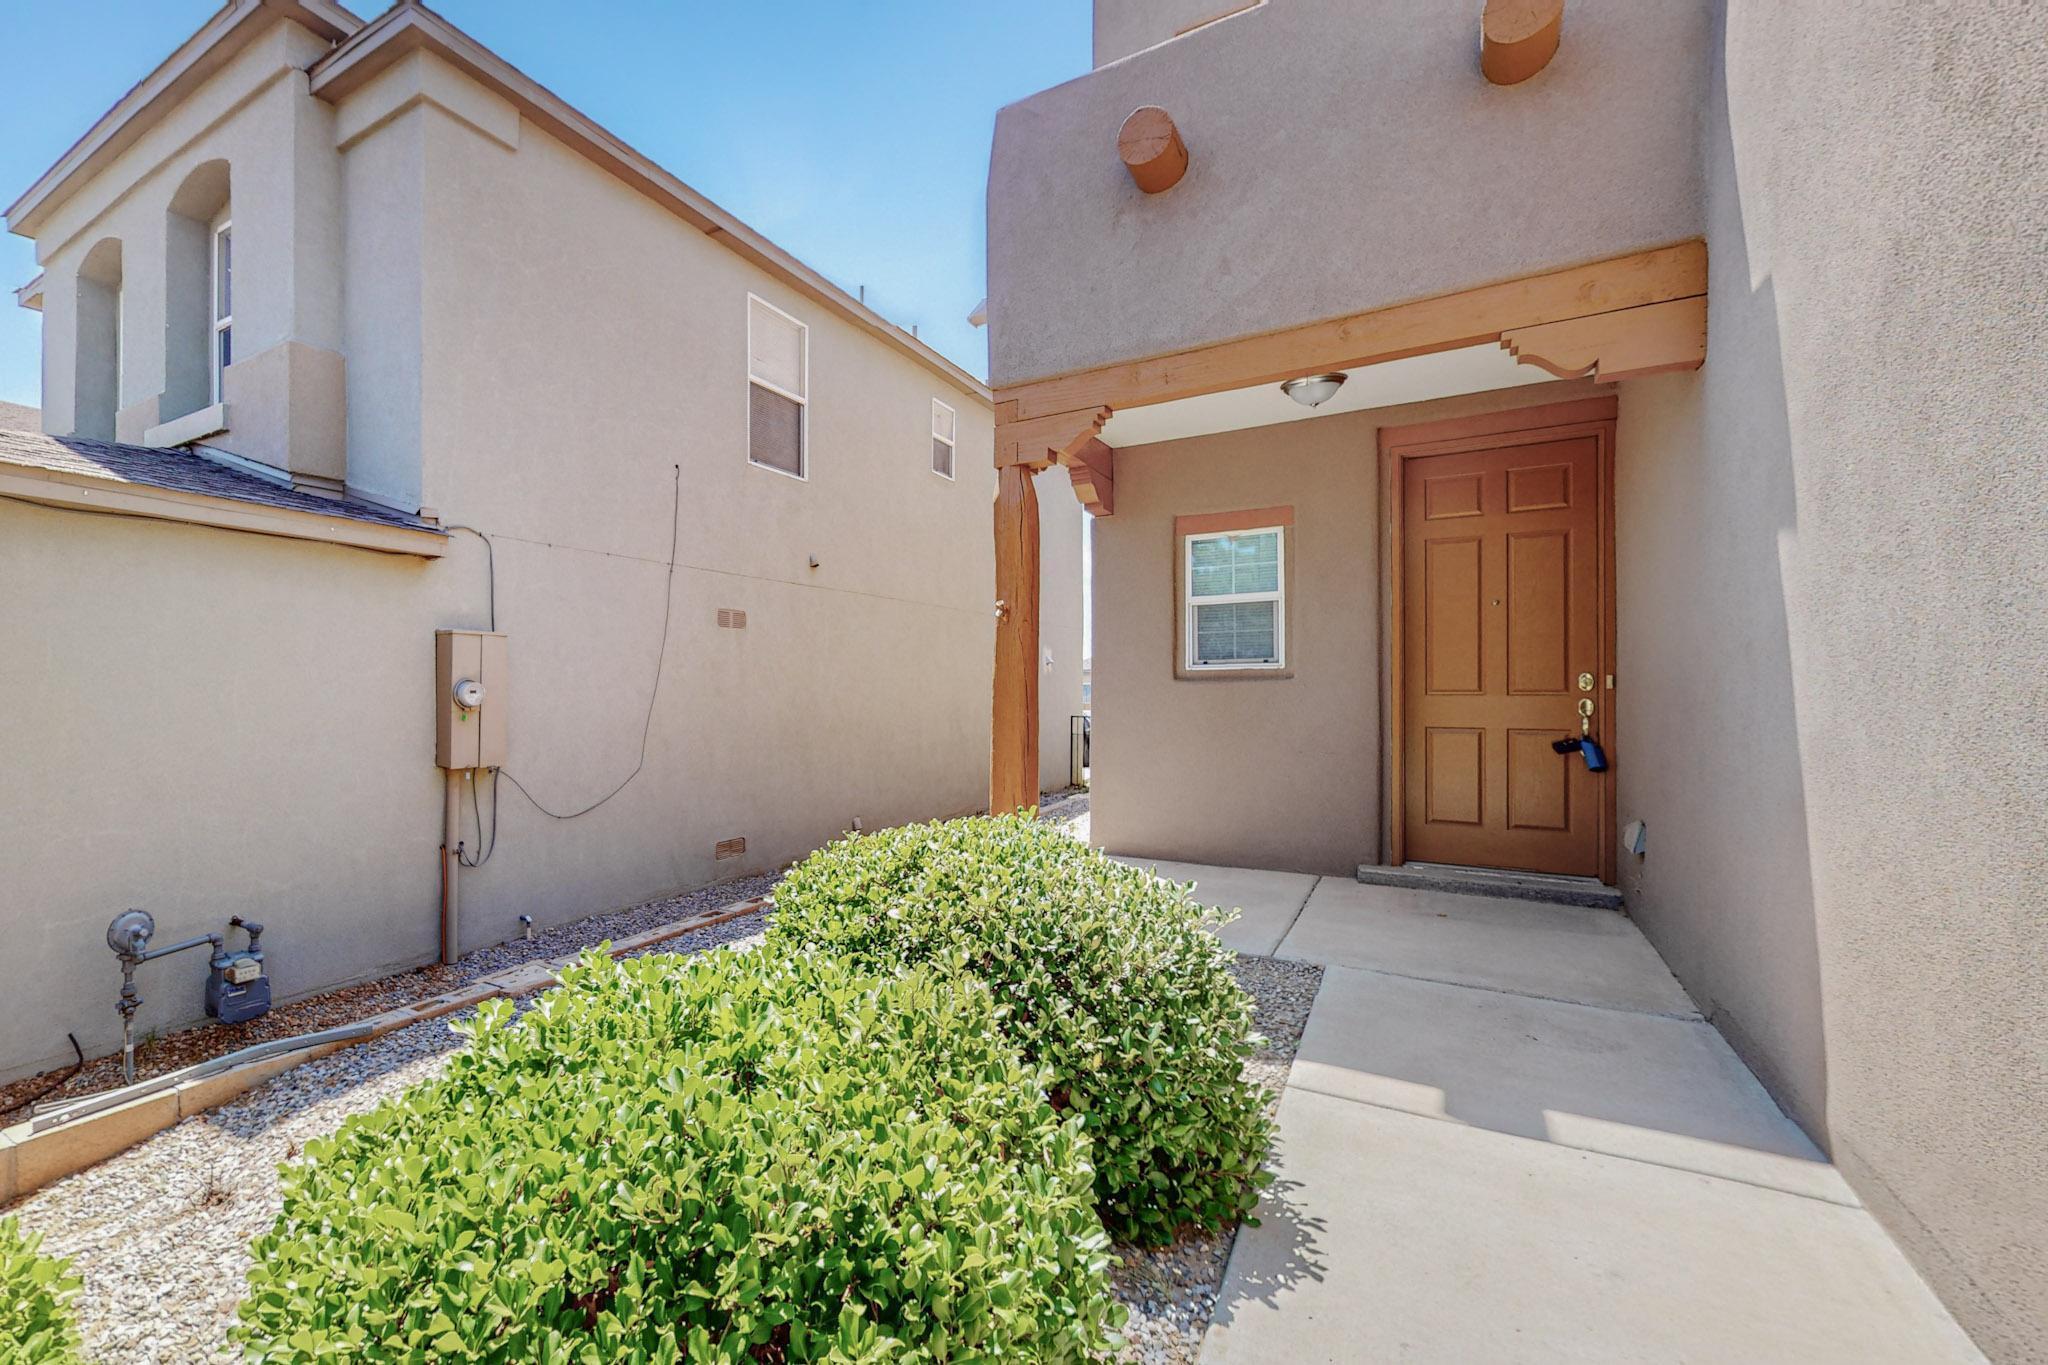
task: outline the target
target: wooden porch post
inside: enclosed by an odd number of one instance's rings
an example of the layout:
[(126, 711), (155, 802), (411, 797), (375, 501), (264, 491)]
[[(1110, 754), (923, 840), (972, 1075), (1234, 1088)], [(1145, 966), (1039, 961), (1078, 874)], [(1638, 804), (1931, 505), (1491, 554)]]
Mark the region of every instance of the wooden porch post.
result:
[(993, 815), (1037, 808), (1039, 792), (1039, 674), (1040, 520), (1032, 467), (1020, 463), (1001, 466), (994, 510), (995, 574), (998, 612), (996, 629), (989, 809)]

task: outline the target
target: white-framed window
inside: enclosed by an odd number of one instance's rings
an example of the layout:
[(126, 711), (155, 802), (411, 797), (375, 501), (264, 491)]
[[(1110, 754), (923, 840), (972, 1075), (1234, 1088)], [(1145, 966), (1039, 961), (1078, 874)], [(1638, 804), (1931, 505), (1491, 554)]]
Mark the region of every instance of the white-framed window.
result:
[(223, 373), (233, 362), (232, 339), (232, 282), (231, 221), (225, 214), (213, 224), (211, 239), (211, 397), (214, 402), (221, 402)]
[(808, 326), (751, 293), (748, 297), (748, 384), (749, 392), (748, 459), (754, 465), (799, 479), (807, 479), (808, 375)]
[(955, 459), (957, 435), (957, 416), (954, 408), (935, 398), (932, 402), (932, 424), (931, 467), (933, 472), (949, 480), (955, 479)]
[(1185, 606), (1186, 667), (1190, 670), (1278, 669), (1285, 666), (1285, 534), (1282, 526), (1186, 535), (1183, 570)]

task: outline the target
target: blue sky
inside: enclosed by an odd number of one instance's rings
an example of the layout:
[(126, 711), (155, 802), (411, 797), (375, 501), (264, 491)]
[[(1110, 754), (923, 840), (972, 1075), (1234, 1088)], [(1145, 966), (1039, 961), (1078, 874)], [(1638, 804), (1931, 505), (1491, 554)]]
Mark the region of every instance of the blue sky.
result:
[[(1001, 105), (1084, 72), (1089, 67), (1089, 0), (1038, 0), (1019, 6), (976, 0), (802, 0), (772, 8), (726, 0), (604, 0), (600, 6), (553, 0), (439, 0), (436, 9), (599, 122), (825, 274), (850, 288), (864, 283), (871, 304), (979, 376), (986, 374), (984, 334), (964, 321), (983, 293), (984, 185), (993, 115)], [(13, 200), (115, 101), (218, 8), (212, 0), (0, 0), (0, 29), (10, 53), (6, 119), (0, 126), (0, 205)], [(39, 403), (39, 317), (12, 305), (11, 290), (34, 275), (32, 244), (9, 233), (0, 246), (0, 400)], [(383, 6), (354, 5), (367, 18)]]

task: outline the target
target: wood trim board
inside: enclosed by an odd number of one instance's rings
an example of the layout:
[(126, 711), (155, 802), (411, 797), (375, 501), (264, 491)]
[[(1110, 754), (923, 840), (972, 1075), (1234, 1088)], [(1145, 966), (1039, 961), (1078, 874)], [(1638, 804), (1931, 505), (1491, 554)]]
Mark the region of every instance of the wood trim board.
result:
[(1498, 340), (1504, 332), (1706, 295), (1706, 243), (1691, 241), (1216, 344), (998, 388), (995, 401), (1016, 404), (1005, 412), (1019, 422), (1103, 407), (1122, 410), (1331, 370), (1356, 368), (1384, 361)]

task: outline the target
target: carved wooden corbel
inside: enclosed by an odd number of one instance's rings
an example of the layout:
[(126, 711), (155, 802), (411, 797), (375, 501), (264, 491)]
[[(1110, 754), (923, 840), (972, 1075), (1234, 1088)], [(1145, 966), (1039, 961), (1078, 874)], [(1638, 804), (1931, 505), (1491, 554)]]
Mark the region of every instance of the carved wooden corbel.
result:
[(1097, 437), (1113, 412), (1108, 406), (1055, 413), (1021, 420), (1005, 420), (1004, 405), (999, 404), (996, 431), (996, 464), (998, 469), (1019, 463), (1039, 472), (1055, 463), (1067, 463), (1070, 453)]
[(1522, 363), (1535, 365), (1560, 378), (1592, 377), (1607, 382), (1699, 367), (1704, 362), (1706, 339), (1706, 299), (1703, 295), (1506, 331), (1501, 334), (1500, 344)]
[(1073, 489), (1085, 509), (1095, 517), (1107, 517), (1113, 514), (1113, 466), (1114, 450), (1097, 438), (1092, 437), (1078, 447), (1072, 450), (1061, 461), (1067, 467)]

